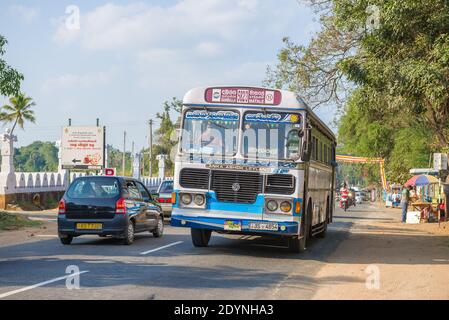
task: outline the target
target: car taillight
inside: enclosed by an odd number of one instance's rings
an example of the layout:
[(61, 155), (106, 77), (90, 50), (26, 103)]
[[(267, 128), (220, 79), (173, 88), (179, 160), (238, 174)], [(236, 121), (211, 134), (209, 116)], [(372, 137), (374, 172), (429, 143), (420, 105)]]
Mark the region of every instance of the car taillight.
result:
[(65, 214), (66, 212), (66, 207), (65, 202), (62, 198), (62, 200), (60, 200), (59, 205), (59, 211), (58, 209), (59, 214)]
[(159, 198), (157, 201), (160, 203), (172, 203), (172, 199), (170, 198)]
[(126, 214), (126, 202), (124, 198), (120, 198), (116, 203), (116, 214)]

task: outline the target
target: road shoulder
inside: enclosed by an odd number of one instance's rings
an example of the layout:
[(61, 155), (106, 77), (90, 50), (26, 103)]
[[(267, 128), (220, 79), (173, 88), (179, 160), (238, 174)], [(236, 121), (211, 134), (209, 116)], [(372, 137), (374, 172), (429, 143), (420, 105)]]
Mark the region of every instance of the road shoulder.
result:
[[(333, 283), (317, 290), (312, 299), (347, 299), (351, 300), (366, 299), (449, 299), (449, 279), (447, 275), (449, 271), (449, 223), (412, 225), (399, 223), (399, 211), (390, 209), (374, 209), (374, 211), (390, 214), (393, 219), (370, 220), (369, 217), (355, 221), (348, 237), (329, 258), (327, 263), (317, 274), (317, 282), (321, 279), (334, 279)], [(347, 277), (354, 280), (345, 281)]]

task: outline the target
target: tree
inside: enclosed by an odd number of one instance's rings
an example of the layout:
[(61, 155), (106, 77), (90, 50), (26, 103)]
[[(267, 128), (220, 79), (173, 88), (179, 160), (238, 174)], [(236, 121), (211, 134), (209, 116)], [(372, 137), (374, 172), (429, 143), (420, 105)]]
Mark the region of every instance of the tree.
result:
[(54, 143), (48, 142), (35, 141), (32, 144), (15, 149), (14, 159), (14, 163), (15, 167), (18, 171), (27, 172), (52, 172), (57, 171), (58, 167), (58, 150)]
[(13, 96), (19, 93), (21, 81), (25, 80), (24, 79), (23, 75), (8, 65), (2, 57), (5, 53), (5, 47), (8, 41), (4, 37), (0, 35), (0, 95), (7, 96)]
[(18, 124), (23, 130), (25, 121), (29, 121), (33, 123), (37, 120), (35, 118), (34, 111), (30, 109), (35, 106), (35, 102), (33, 102), (32, 98), (28, 97), (23, 93), (21, 93), (16, 96), (10, 98), (10, 105), (4, 105), (0, 110), (0, 121), (9, 122), (14, 122), (13, 126), (11, 130), (11, 135)]
[[(335, 105), (343, 115), (340, 120), (338, 139), (346, 152), (364, 156), (379, 156), (387, 158), (387, 173), (402, 179), (407, 174), (409, 167), (423, 164), (422, 153), (427, 157), (429, 152), (436, 150), (443, 152), (449, 149), (449, 2), (445, 0), (309, 0), (321, 15), (322, 28), (308, 46), (299, 46), (286, 39), (280, 52), (278, 65), (268, 70), (267, 83), (297, 91), (313, 106), (328, 104)], [(409, 157), (410, 161), (399, 162), (400, 157)]]
[[(157, 113), (156, 117), (160, 120), (160, 125), (156, 132), (156, 138), (157, 142), (154, 146), (153, 155), (153, 163), (156, 163), (155, 158), (158, 154), (164, 154), (169, 156), (166, 166), (167, 172), (169, 174), (173, 174), (174, 168), (174, 159), (171, 159), (170, 157), (172, 150), (177, 144), (177, 136), (176, 131), (180, 126), (182, 120), (179, 115), (175, 123), (171, 118), (171, 113), (173, 112), (178, 115), (181, 111), (182, 107), (182, 101), (176, 98), (172, 98), (172, 100), (164, 102), (164, 111), (161, 113)], [(155, 170), (158, 167), (154, 166)]]

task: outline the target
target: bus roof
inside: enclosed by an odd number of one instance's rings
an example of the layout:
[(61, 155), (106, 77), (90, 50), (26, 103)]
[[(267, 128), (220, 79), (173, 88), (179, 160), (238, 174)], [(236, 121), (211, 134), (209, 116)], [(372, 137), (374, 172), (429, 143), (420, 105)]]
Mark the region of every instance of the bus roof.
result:
[(328, 127), (307, 105), (302, 98), (295, 93), (290, 91), (259, 87), (252, 87), (235, 85), (233, 86), (222, 86), (200, 87), (192, 89), (186, 93), (183, 100), (183, 104), (187, 106), (229, 107), (267, 108), (267, 111), (270, 107), (278, 109), (297, 110), (305, 110), (311, 114), (311, 118), (320, 126), (323, 131), (329, 135), (332, 139), (336, 139), (334, 133)]

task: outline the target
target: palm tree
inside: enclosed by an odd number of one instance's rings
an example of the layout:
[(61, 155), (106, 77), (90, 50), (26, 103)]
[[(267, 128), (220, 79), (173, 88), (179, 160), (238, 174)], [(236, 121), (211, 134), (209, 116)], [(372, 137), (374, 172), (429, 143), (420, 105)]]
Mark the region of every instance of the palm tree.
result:
[(36, 105), (32, 98), (28, 97), (23, 93), (19, 93), (17, 96), (9, 97), (10, 104), (4, 105), (0, 110), (0, 121), (9, 122), (14, 122), (11, 132), (11, 135), (18, 124), (23, 130), (25, 121), (29, 121), (35, 123), (36, 119), (34, 113), (34, 111), (30, 109)]

